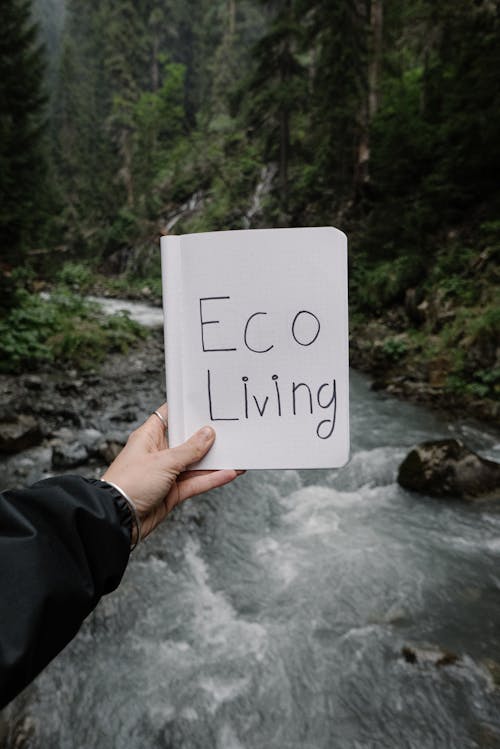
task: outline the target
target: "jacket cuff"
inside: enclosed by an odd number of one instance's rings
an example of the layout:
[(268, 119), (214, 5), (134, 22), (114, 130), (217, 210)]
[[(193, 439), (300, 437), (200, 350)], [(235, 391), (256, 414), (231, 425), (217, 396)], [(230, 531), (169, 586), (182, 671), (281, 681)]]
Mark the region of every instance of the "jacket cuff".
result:
[(123, 495), (117, 488), (108, 482), (96, 479), (84, 479), (88, 483), (98, 487), (104, 489), (113, 501), (121, 527), (127, 532), (130, 544), (132, 544), (132, 532), (134, 520), (130, 507)]

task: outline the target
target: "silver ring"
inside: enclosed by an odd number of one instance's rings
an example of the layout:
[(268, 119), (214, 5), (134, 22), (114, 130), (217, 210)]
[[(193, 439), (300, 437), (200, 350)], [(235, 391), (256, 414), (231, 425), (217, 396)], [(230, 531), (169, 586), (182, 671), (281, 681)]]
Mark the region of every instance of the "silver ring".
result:
[(153, 413), (159, 418), (163, 425), (166, 430), (167, 428), (167, 422), (166, 420), (158, 410), (155, 410)]

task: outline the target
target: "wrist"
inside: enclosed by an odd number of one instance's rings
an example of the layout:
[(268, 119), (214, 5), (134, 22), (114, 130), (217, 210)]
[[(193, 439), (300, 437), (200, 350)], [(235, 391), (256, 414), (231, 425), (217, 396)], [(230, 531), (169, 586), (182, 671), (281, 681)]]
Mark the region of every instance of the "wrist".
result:
[(131, 546), (130, 550), (133, 551), (140, 542), (142, 537), (142, 532), (141, 523), (137, 507), (135, 503), (125, 491), (120, 486), (113, 482), (103, 478), (101, 481), (117, 492), (122, 500), (125, 504), (131, 521), (130, 530)]

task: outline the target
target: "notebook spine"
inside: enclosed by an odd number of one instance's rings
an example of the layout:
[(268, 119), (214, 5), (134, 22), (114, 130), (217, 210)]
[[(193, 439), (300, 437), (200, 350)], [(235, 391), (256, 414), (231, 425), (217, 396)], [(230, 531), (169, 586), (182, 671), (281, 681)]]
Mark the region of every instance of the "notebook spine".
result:
[(183, 378), (182, 325), (183, 321), (182, 302), (182, 268), (181, 237), (173, 236), (161, 238), (161, 254), (163, 298), (165, 350), (166, 381), (169, 429), (169, 445), (173, 447), (182, 443), (186, 439), (184, 419), (183, 398)]

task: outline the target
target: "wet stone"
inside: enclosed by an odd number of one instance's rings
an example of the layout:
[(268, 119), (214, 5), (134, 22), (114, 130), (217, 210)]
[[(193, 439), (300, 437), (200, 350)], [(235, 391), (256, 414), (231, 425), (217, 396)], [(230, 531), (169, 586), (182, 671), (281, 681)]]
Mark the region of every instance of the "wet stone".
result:
[(108, 464), (112, 462), (117, 456), (121, 451), (123, 447), (122, 443), (114, 441), (105, 441), (99, 445), (98, 453), (101, 458)]
[(460, 659), (457, 654), (447, 650), (430, 646), (417, 647), (415, 646), (406, 645), (402, 647), (401, 654), (405, 661), (413, 665), (431, 665), (439, 668), (456, 664)]
[(125, 408), (118, 411), (110, 417), (112, 421), (116, 421), (133, 422), (137, 420), (138, 416), (137, 410), (133, 408)]
[(91, 428), (87, 428), (82, 430), (78, 434), (78, 440), (87, 450), (91, 454), (98, 454), (100, 445), (103, 439), (103, 434), (96, 429)]
[(0, 423), (0, 452), (17, 452), (39, 444), (43, 438), (42, 430), (39, 421), (32, 415), (21, 414), (11, 421)]
[(52, 452), (52, 467), (55, 469), (66, 469), (76, 467), (87, 462), (89, 455), (87, 448), (79, 442), (77, 442), (70, 444), (54, 445)]
[(43, 386), (43, 381), (41, 377), (37, 375), (28, 375), (24, 377), (23, 382), (24, 385), (27, 389), (37, 391), (41, 390)]
[(484, 499), (500, 499), (500, 463), (485, 459), (470, 450), (461, 442), (455, 439), (446, 439), (419, 443), (406, 457), (399, 468), (398, 483), (407, 489), (434, 497), (446, 497), (465, 500)]

